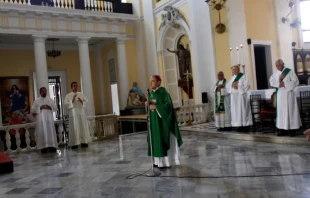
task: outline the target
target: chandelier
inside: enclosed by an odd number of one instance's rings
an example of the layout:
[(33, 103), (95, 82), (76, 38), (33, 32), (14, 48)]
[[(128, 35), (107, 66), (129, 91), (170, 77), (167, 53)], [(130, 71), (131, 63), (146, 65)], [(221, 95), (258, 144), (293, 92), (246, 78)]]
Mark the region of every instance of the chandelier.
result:
[(59, 50), (55, 50), (54, 47), (54, 43), (55, 41), (59, 41), (59, 39), (57, 38), (48, 38), (47, 41), (51, 41), (53, 44), (53, 48), (52, 50), (48, 50), (47, 52), (47, 56), (55, 58), (59, 56), (61, 56), (61, 51)]
[(225, 32), (226, 31), (226, 27), (225, 24), (221, 23), (221, 18), (220, 11), (226, 6), (224, 6), (227, 1), (228, 0), (218, 0), (220, 1), (214, 0), (206, 0), (205, 2), (211, 7), (217, 11), (219, 12), (219, 22), (216, 26), (215, 29), (217, 33), (221, 34)]

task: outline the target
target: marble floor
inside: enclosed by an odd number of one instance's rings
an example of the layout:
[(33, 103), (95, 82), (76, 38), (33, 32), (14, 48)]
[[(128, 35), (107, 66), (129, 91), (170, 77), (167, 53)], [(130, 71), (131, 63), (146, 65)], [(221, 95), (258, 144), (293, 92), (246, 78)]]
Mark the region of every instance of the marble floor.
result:
[(149, 197), (178, 198), (183, 197), (194, 198), (198, 197), (215, 198), (229, 197), (234, 198), (248, 197), (253, 198), (277, 197), (282, 198), (291, 198), (310, 197), (310, 147), (245, 141), (208, 137), (196, 135), (183, 135), (184, 144), (181, 148), (180, 165), (162, 171), (162, 176), (157, 178), (139, 177), (129, 180), (125, 178), (131, 174), (148, 171), (151, 159), (146, 156), (146, 133), (121, 137), (119, 140), (113, 140), (92, 143), (89, 148), (74, 150), (60, 148), (58, 154), (47, 154), (43, 155), (38, 152), (25, 152), (10, 155), (14, 162), (15, 172), (11, 174), (0, 175), (0, 197), (19, 197), (23, 198), (34, 197), (41, 198), (50, 197), (67, 198), (92, 197), (123, 197), (142, 198)]

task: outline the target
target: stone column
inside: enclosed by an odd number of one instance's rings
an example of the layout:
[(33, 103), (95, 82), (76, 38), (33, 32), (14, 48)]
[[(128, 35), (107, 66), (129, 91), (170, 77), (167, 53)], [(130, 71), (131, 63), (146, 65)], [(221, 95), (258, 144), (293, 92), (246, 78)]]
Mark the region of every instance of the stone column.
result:
[(117, 46), (117, 50), (118, 70), (118, 75), (119, 83), (118, 81), (119, 92), (120, 96), (119, 94), (120, 109), (124, 109), (127, 105), (127, 101), (129, 90), (128, 72), (127, 63), (126, 50), (125, 45), (125, 41), (120, 39), (118, 39), (116, 40)]
[[(145, 37), (147, 52), (146, 54), (148, 66), (148, 71), (149, 75), (146, 80), (148, 82), (149, 79), (152, 75), (159, 74), (158, 63), (157, 57), (156, 34), (155, 34), (157, 30), (156, 31), (155, 27), (154, 8), (152, 0), (143, 0), (143, 11), (144, 23)], [(138, 36), (137, 39), (139, 39)]]
[(102, 114), (106, 113), (105, 94), (105, 88), (103, 71), (102, 60), (102, 52), (100, 44), (97, 44), (95, 47), (95, 52), (96, 66), (97, 78), (97, 82), (99, 94), (99, 98), (100, 104), (99, 102), (100, 113)]
[(194, 84), (194, 96), (196, 104), (202, 104), (202, 93), (207, 91), (209, 100), (210, 107), (213, 107), (213, 101), (214, 97), (212, 93), (212, 86), (216, 81), (216, 70), (215, 53), (213, 37), (212, 32), (212, 28), (210, 14), (210, 9), (207, 3), (203, 0), (189, 0), (188, 4), (191, 38), (190, 45), (191, 43), (191, 49), (192, 68)]
[[(48, 74), (47, 67), (46, 52), (45, 41), (47, 37), (45, 36), (33, 36), (34, 42), (34, 52), (35, 56), (36, 72), (36, 86), (37, 90), (34, 91), (38, 93), (38, 97), (39, 95), (39, 89), (42, 87), (46, 87), (48, 91)], [(49, 96), (49, 91), (47, 93)]]
[(91, 70), (90, 65), (89, 48), (88, 43), (89, 37), (80, 37), (76, 40), (78, 41), (79, 50), (80, 70), (81, 86), (81, 90), (87, 98), (88, 100), (88, 104), (86, 107), (86, 115), (89, 116), (94, 116), (95, 114), (94, 101), (92, 83)]
[(142, 13), (140, 9), (141, 5), (140, 2), (141, 4), (140, 0), (132, 0), (132, 4), (134, 13), (140, 20), (136, 20), (135, 24), (136, 34), (136, 48), (137, 54), (138, 72), (139, 82), (139, 86), (145, 93), (145, 91), (148, 87), (149, 83), (149, 77), (151, 77), (147, 74), (146, 73), (146, 69), (147, 65), (146, 65), (144, 53), (144, 41), (143, 30), (144, 32), (143, 26), (143, 22), (141, 18), (143, 14)]

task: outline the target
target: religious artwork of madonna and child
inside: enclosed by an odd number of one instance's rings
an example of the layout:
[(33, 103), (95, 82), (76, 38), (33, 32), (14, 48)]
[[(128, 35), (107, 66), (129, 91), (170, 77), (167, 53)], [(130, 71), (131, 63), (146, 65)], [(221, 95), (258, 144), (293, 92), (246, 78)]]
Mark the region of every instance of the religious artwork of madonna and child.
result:
[(3, 125), (6, 125), (21, 124), (26, 121), (27, 114), (29, 113), (29, 100), (28, 95), (29, 97), (28, 88), (28, 77), (0, 77), (0, 93), (1, 105), (2, 119)]

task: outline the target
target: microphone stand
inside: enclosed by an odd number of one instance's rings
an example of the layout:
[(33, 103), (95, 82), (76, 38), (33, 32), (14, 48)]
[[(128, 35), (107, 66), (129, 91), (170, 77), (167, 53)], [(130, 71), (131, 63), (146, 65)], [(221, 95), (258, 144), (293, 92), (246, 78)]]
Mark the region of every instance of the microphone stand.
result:
[(154, 159), (152, 143), (152, 135), (150, 121), (150, 107), (149, 109), (150, 101), (150, 91), (151, 90), (147, 89), (148, 94), (147, 95), (147, 115), (148, 131), (149, 138), (151, 153), (151, 158), (152, 162), (151, 167), (152, 171), (151, 172), (147, 172), (146, 175), (146, 176), (151, 177), (155, 177), (161, 175), (161, 173), (160, 172), (156, 172), (154, 169)]

